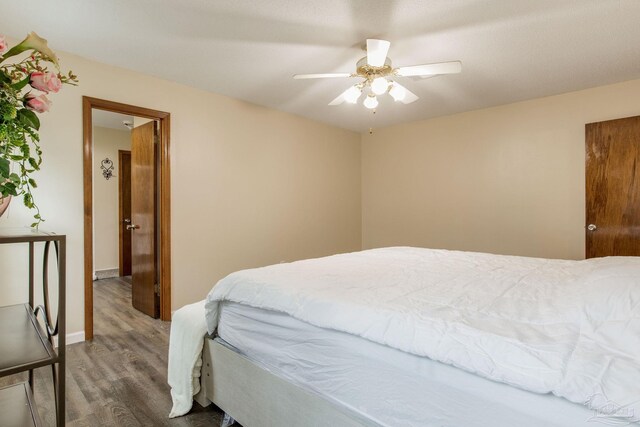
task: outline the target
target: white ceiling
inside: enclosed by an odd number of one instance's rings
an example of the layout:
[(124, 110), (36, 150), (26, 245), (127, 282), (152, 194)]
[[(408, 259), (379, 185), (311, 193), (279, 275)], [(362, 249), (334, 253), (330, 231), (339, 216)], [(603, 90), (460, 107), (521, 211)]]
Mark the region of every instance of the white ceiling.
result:
[[(0, 19), (0, 30), (17, 39), (33, 29), (49, 40), (51, 46), (106, 63), (132, 69), (357, 131), (396, 123), (422, 119), (586, 88), (640, 77), (640, 0), (214, 0), (121, 0), (99, 1), (75, 0), (29, 0), (3, 3)], [(384, 98), (375, 116), (360, 105), (326, 106), (331, 100), (350, 85), (350, 80), (294, 81), (290, 75), (300, 73), (352, 71), (357, 60), (365, 54), (359, 49), (366, 38), (382, 38), (392, 41), (389, 56), (396, 66), (455, 60), (463, 61), (463, 73), (422, 80), (405, 79), (401, 82), (421, 98), (411, 105), (393, 104)]]
[(102, 127), (126, 131), (130, 130), (122, 123), (125, 121), (133, 123), (134, 119), (132, 116), (125, 115), (123, 114), (94, 109), (92, 112), (92, 122), (94, 126)]

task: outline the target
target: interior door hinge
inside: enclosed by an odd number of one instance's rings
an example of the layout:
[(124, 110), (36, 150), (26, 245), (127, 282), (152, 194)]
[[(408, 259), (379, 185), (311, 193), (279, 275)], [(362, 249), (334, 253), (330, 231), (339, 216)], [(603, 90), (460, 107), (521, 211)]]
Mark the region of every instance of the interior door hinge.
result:
[(155, 283), (154, 288), (156, 296), (157, 295), (161, 294), (160, 293), (160, 287), (159, 283)]

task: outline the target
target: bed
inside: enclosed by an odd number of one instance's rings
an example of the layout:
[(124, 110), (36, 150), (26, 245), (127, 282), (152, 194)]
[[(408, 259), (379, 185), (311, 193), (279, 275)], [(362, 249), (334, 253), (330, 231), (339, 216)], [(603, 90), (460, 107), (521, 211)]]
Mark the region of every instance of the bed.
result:
[(587, 426), (595, 421), (630, 424), (640, 420), (640, 260), (629, 256), (579, 261), (552, 260), (413, 248), (384, 248), (237, 272), (220, 281), (205, 301), (177, 312), (172, 327), (169, 377), (174, 403), (173, 417), (187, 411), (193, 395), (203, 404), (213, 402), (246, 427), (291, 425), (302, 426)]

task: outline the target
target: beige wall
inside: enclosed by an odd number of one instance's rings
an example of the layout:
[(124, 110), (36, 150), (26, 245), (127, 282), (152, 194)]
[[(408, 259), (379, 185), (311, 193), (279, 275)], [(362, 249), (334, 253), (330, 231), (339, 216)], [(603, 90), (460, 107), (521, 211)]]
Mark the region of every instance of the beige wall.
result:
[[(123, 130), (114, 129), (95, 126), (93, 130), (94, 145), (93, 176), (94, 190), (93, 194), (94, 206), (94, 271), (117, 269), (119, 265), (119, 230), (118, 226), (119, 214), (119, 187), (118, 182), (119, 171), (118, 150), (124, 150), (129, 151), (131, 146), (131, 132), (123, 127)], [(113, 163), (113, 176), (108, 180), (103, 177), (101, 166), (101, 161), (108, 157)]]
[[(640, 114), (640, 80), (383, 129), (362, 136), (302, 118), (62, 53), (61, 62), (81, 77), (80, 87), (67, 87), (53, 98), (53, 111), (42, 116), (42, 139), (45, 161), (36, 195), (46, 221), (42, 228), (68, 234), (68, 332), (83, 330), (83, 265), (82, 135), (81, 96), (86, 95), (170, 112), (172, 121), (172, 247), (173, 310), (204, 297), (216, 280), (238, 269), (384, 245), (417, 245), (551, 257), (582, 258), (584, 242), (584, 123)], [(0, 272), (14, 280), (0, 284), (0, 305), (18, 301), (27, 294), (19, 279), (26, 276), (26, 248), (0, 247)], [(9, 217), (0, 218), (0, 226), (21, 226), (30, 223), (32, 213), (14, 202)]]
[[(172, 251), (173, 309), (203, 298), (217, 280), (237, 269), (361, 249), (360, 174), (360, 135), (291, 115), (133, 72), (61, 53), (61, 63), (81, 77), (79, 88), (67, 87), (53, 98), (52, 112), (42, 115), (42, 141), (44, 160), (36, 196), (46, 221), (42, 227), (68, 235), (68, 331), (73, 332), (83, 330), (83, 201), (82, 178), (82, 95), (86, 95), (171, 112)], [(26, 248), (0, 248), (0, 269), (4, 277), (14, 277), (17, 284), (26, 272)], [(16, 202), (9, 218), (0, 218), (0, 226), (31, 224), (31, 213)], [(25, 294), (20, 285), (9, 287), (3, 279), (0, 304), (10, 303)]]
[(389, 127), (362, 136), (362, 174), (363, 248), (395, 245), (409, 245), (558, 258), (581, 259), (584, 255), (584, 124), (640, 114), (640, 79), (623, 83), (450, 116)]

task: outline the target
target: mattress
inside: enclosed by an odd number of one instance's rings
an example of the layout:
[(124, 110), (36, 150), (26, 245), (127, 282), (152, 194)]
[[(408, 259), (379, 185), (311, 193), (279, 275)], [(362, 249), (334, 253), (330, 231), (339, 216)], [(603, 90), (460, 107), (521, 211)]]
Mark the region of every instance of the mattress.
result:
[(609, 257), (577, 261), (544, 259), (419, 248), (382, 248), (239, 271), (220, 280), (209, 293), (205, 305), (207, 330), (211, 333), (216, 329), (221, 301), (229, 301), (285, 313), (299, 320), (322, 328), (345, 332), (408, 353), (438, 361), (488, 379), (540, 394), (550, 393), (580, 405), (621, 418), (618, 422), (640, 421), (640, 257)]
[(366, 340), (360, 337), (311, 325), (283, 313), (230, 302), (222, 302), (217, 332), (220, 338), (258, 365), (291, 382), (313, 392), (382, 426), (480, 426), (511, 427), (515, 425), (524, 427), (555, 426), (561, 427), (594, 426), (593, 421), (608, 421), (586, 407), (549, 394), (537, 394), (483, 378), (454, 367)]

